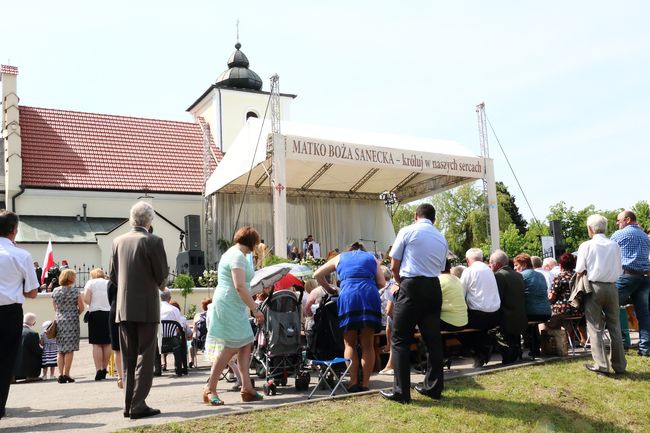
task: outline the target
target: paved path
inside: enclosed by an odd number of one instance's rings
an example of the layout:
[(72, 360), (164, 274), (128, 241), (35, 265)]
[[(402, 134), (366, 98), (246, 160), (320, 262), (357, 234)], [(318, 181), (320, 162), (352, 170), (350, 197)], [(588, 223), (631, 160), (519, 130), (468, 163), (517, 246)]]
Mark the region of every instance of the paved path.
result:
[[(94, 370), (90, 347), (86, 340), (82, 340), (80, 350), (75, 355), (71, 375), (77, 380), (73, 384), (59, 384), (54, 380), (31, 383), (20, 383), (12, 385), (7, 405), (7, 417), (0, 420), (0, 432), (86, 432), (90, 433), (111, 432), (124, 428), (150, 424), (159, 424), (218, 414), (241, 412), (253, 408), (261, 408), (306, 400), (307, 392), (296, 392), (294, 387), (279, 387), (277, 396), (269, 396), (262, 402), (242, 404), (238, 392), (224, 391), (232, 384), (221, 381), (218, 390), (225, 403), (223, 407), (210, 407), (202, 402), (202, 389), (208, 377), (209, 369), (205, 361), (196, 369), (192, 369), (189, 375), (178, 378), (168, 372), (156, 378), (147, 403), (152, 407), (161, 409), (162, 414), (156, 417), (134, 421), (123, 418), (123, 398), (114, 378), (98, 382), (94, 381)], [(450, 371), (445, 370), (445, 378), (479, 374), (500, 368), (499, 357), (495, 355), (487, 368), (472, 369), (471, 359), (455, 359)], [(373, 375), (370, 385), (371, 389), (389, 388), (392, 384), (392, 376)], [(413, 374), (412, 381), (422, 381), (422, 375)], [(263, 380), (257, 379), (258, 388)], [(173, 364), (173, 355), (168, 358)], [(543, 358), (533, 362), (544, 362)], [(312, 387), (316, 380), (312, 376)]]

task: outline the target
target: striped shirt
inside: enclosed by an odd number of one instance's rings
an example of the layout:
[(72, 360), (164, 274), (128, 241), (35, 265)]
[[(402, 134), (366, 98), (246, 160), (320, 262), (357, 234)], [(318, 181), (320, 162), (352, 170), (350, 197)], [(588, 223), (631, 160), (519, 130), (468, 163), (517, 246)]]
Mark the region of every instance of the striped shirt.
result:
[(629, 224), (629, 225), (613, 233), (611, 239), (619, 244), (621, 250), (622, 262), (622, 266), (624, 270), (639, 271), (650, 270), (650, 262), (649, 258), (650, 252), (650, 240), (638, 224)]

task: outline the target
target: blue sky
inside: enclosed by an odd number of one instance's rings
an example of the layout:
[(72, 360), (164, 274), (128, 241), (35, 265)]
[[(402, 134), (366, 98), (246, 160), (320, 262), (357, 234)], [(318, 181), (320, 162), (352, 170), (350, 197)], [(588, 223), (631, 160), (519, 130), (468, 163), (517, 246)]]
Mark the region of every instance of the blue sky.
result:
[[(185, 110), (223, 71), (236, 39), (236, 22), (239, 18), (242, 49), (269, 90), (268, 77), (278, 72), (281, 92), (299, 94), (292, 107), (293, 121), (415, 136), (456, 140), (479, 153), (475, 104), (485, 100), (488, 115), (538, 218), (545, 219), (549, 206), (561, 200), (578, 209), (592, 203), (603, 210), (632, 206), (637, 200), (650, 200), (649, 148), (650, 100), (650, 1), (571, 1), (523, 2), (505, 1), (328, 1), (314, 6), (308, 2), (270, 1), (224, 2), (196, 0), (182, 6), (172, 1), (143, 1), (81, 2), (64, 0), (56, 2), (28, 1), (3, 3), (0, 62), (19, 66), (18, 90), (23, 105), (190, 121)], [(506, 183), (526, 218), (532, 217), (492, 134), (489, 145), (496, 164), (496, 178)]]

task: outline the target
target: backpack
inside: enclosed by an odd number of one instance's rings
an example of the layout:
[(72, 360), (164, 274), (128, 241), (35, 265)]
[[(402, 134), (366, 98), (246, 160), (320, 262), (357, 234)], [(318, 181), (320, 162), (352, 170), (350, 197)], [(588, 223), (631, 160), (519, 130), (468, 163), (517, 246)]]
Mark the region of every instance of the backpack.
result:
[(330, 360), (337, 357), (342, 357), (344, 349), (343, 338), (343, 332), (339, 326), (339, 320), (336, 300), (327, 295), (322, 299), (314, 316), (314, 324), (310, 330), (306, 333), (307, 341), (307, 356), (310, 359), (323, 360)]

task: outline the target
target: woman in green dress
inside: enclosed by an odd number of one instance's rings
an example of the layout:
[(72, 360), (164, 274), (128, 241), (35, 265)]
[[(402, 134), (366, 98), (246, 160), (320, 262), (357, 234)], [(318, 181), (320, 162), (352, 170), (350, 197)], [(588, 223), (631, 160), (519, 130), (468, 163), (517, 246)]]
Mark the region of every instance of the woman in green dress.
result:
[(252, 385), (249, 375), (251, 348), (254, 338), (249, 319), (249, 310), (254, 312), (255, 319), (260, 326), (264, 321), (264, 316), (258, 309), (250, 293), (250, 282), (254, 274), (252, 262), (246, 259), (246, 255), (252, 253), (255, 247), (260, 241), (260, 236), (254, 228), (246, 226), (239, 229), (234, 236), (234, 244), (221, 258), (218, 268), (218, 284), (214, 292), (211, 313), (206, 340), (206, 352), (219, 352), (212, 366), (209, 381), (203, 393), (204, 402), (214, 406), (224, 405), (216, 391), (218, 381), (221, 373), (230, 360), (236, 355), (242, 380), (241, 397), (244, 402), (262, 400), (262, 395), (256, 392)]

